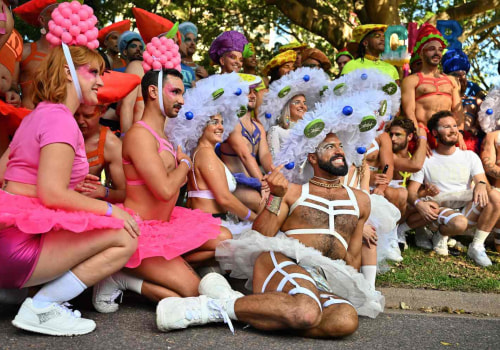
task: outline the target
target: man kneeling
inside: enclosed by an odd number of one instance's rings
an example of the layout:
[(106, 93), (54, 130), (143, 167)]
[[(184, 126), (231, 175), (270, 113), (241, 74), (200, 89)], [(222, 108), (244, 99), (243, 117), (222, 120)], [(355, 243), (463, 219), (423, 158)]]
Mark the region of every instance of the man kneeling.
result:
[[(157, 310), (157, 324), (160, 330), (165, 331), (214, 322), (227, 322), (232, 329), (231, 320), (238, 320), (263, 330), (294, 330), (294, 333), (309, 337), (338, 337), (352, 334), (358, 328), (358, 313), (350, 302), (335, 295), (331, 287), (336, 285), (350, 296), (355, 295), (367, 299), (376, 294), (358, 271), (361, 263), (362, 228), (370, 212), (370, 198), (363, 192), (343, 186), (340, 180), (346, 174), (348, 169), (341, 143), (335, 134), (328, 134), (316, 149), (315, 153), (309, 153), (308, 160), (314, 171), (314, 176), (304, 185), (289, 184), (281, 172), (283, 165), (276, 168), (266, 178), (271, 190), (271, 195), (264, 211), (255, 219), (253, 230), (245, 237), (220, 245), (217, 249), (217, 255), (232, 254), (233, 268), (240, 262), (240, 269), (254, 269), (247, 273), (247, 277), (253, 278), (253, 289), (256, 294), (245, 296), (232, 290), (223, 276), (209, 273), (200, 283), (200, 297), (190, 298), (165, 298), (159, 304)], [(372, 307), (377, 310), (372, 316), (383, 310), (383, 306), (372, 297)], [(228, 268), (230, 264), (221, 261), (221, 267)]]

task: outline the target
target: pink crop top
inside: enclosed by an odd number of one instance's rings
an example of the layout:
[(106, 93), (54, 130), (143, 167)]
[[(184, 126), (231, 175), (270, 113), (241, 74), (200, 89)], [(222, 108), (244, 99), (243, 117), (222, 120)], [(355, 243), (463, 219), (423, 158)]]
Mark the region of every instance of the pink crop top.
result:
[(65, 105), (46, 102), (41, 102), (29, 115), (24, 118), (16, 132), (12, 141), (9, 146), (10, 150), (9, 159), (5, 173), (5, 179), (7, 180), (36, 185), (41, 148), (49, 144), (56, 143), (65, 143), (70, 145), (75, 151), (75, 157), (73, 163), (69, 187), (73, 189), (78, 183), (82, 181), (89, 171), (89, 167), (85, 151), (84, 140), (72, 113)]

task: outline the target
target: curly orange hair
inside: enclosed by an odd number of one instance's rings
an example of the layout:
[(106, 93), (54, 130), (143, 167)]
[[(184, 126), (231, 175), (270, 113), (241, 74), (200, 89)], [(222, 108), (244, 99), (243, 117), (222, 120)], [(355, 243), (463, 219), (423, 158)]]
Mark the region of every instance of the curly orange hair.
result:
[[(67, 96), (67, 78), (65, 68), (67, 62), (62, 47), (55, 47), (50, 53), (41, 63), (37, 70), (34, 80), (34, 89), (33, 102), (35, 106), (42, 101), (46, 101), (54, 103), (63, 103)], [(69, 48), (75, 68), (88, 64), (98, 68), (102, 75), (105, 68), (105, 64), (103, 59), (99, 53), (86, 47), (78, 46), (70, 46)]]

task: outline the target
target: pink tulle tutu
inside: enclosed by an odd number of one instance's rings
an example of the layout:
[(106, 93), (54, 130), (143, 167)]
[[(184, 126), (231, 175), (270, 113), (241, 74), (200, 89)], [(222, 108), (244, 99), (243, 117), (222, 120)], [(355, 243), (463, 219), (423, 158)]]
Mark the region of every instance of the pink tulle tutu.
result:
[(181, 207), (175, 207), (171, 215), (170, 221), (148, 220), (142, 220), (135, 214), (135, 218), (139, 225), (141, 233), (137, 250), (125, 266), (129, 268), (134, 268), (140, 265), (142, 260), (151, 257), (161, 256), (168, 260), (172, 259), (199, 247), (211, 239), (215, 239), (220, 233), (221, 220), (211, 215), (200, 210), (193, 210)]
[(83, 211), (67, 211), (59, 209), (51, 209), (44, 206), (39, 199), (20, 195), (14, 195), (0, 190), (0, 222), (1, 226), (8, 227), (14, 226), (23, 232), (30, 234), (39, 234), (48, 232), (52, 230), (66, 230), (77, 233), (98, 229), (118, 229), (123, 228), (123, 221), (120, 219), (98, 215)]

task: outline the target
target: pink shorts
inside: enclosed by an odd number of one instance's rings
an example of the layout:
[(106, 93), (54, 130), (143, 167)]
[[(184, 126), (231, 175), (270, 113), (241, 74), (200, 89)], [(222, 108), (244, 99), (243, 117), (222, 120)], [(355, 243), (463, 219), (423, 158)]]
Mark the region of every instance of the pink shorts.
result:
[(43, 243), (44, 234), (25, 234), (16, 227), (11, 227), (0, 231), (0, 288), (21, 288), (30, 278), (37, 264)]

